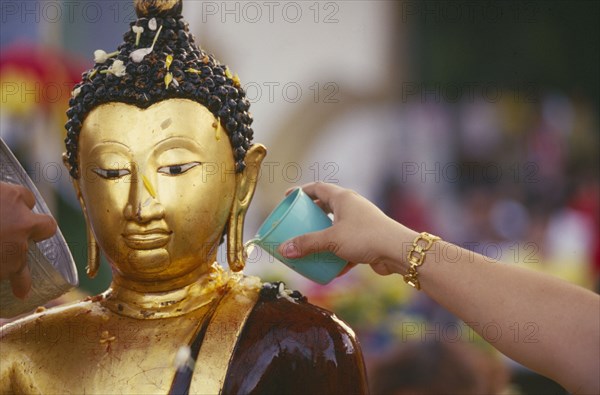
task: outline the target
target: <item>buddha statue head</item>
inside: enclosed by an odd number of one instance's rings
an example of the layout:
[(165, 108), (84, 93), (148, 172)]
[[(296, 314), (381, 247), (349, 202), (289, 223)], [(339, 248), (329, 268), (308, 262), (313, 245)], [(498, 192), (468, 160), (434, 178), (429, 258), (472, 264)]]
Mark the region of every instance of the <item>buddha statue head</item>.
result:
[(266, 153), (264, 146), (252, 143), (253, 134), (249, 103), (236, 75), (196, 45), (187, 24), (181, 16), (182, 0), (135, 0), (138, 18), (124, 36), (124, 41), (115, 52), (95, 51), (95, 66), (84, 73), (73, 91), (68, 112), (65, 163), (71, 175), (88, 227), (88, 275), (94, 276), (98, 268), (98, 250), (102, 249), (113, 269), (113, 282), (127, 283), (132, 288), (149, 291), (162, 291), (192, 283), (209, 268), (215, 259), (218, 246), (227, 233), (228, 262), (233, 271), (242, 270), (244, 263), (242, 237), (244, 218), (256, 185), (260, 164)]

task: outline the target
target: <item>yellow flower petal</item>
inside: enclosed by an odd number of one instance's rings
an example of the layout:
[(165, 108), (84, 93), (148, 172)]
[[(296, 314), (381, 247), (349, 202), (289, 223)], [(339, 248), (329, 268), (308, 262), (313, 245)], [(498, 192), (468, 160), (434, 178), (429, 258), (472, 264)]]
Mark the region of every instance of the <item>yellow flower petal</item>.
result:
[(167, 55), (166, 60), (166, 67), (167, 71), (169, 69), (171, 64), (172, 64), (173, 58), (173, 56), (171, 55)]
[(232, 73), (231, 72), (227, 67), (225, 70), (225, 76), (230, 79), (234, 78), (233, 77)]
[(241, 86), (241, 84), (239, 76), (236, 74), (235, 74), (232, 79), (233, 81), (234, 86), (239, 87)]
[(150, 182), (146, 177), (147, 176), (143, 175), (142, 176), (143, 183), (146, 189), (152, 197), (152, 198), (156, 198), (156, 193), (153, 187)]
[(173, 76), (171, 72), (169, 72), (164, 76), (165, 87), (168, 88), (173, 79)]

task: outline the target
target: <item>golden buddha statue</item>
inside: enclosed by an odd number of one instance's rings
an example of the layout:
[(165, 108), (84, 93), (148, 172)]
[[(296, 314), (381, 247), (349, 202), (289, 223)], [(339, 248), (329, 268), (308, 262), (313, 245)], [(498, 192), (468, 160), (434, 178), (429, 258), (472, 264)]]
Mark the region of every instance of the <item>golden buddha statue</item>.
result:
[[(65, 162), (71, 175), (88, 227), (88, 275), (96, 275), (101, 249), (112, 267), (113, 281), (105, 293), (70, 305), (40, 311), (0, 328), (0, 393), (184, 393), (221, 394), (254, 393), (367, 393), (365, 371), (360, 348), (351, 329), (330, 313), (308, 303), (298, 292), (290, 292), (281, 284), (265, 284), (240, 272), (244, 264), (242, 233), (245, 214), (253, 195), (265, 147), (253, 143), (249, 103), (236, 75), (196, 46), (181, 13), (181, 0), (135, 1), (138, 17), (115, 53), (96, 51), (96, 64), (75, 87), (68, 114)], [(217, 248), (226, 233), (230, 271), (223, 271), (215, 261)]]

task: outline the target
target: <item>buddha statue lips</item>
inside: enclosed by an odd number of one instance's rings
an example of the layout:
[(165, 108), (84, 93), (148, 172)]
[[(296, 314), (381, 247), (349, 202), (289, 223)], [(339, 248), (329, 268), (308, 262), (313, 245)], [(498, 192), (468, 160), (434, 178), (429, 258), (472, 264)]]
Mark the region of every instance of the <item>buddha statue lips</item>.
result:
[[(262, 284), (258, 278), (243, 276), (244, 258), (242, 240), (244, 218), (255, 189), (266, 148), (252, 142), (253, 134), (249, 103), (237, 77), (196, 45), (181, 14), (181, 0), (136, 0), (137, 17), (117, 51), (95, 51), (95, 64), (75, 87), (68, 112), (65, 164), (70, 172), (85, 217), (88, 239), (88, 275), (97, 272), (100, 250), (113, 268), (112, 286), (102, 294), (74, 304), (39, 312), (4, 326), (0, 334), (0, 392), (81, 393), (213, 393), (230, 394), (269, 393), (333, 393), (347, 394), (367, 392), (365, 370), (359, 345), (351, 330), (332, 314), (308, 303), (300, 293), (288, 290), (281, 284)], [(216, 253), (225, 233), (227, 237), (227, 255), (231, 273), (215, 263)], [(177, 355), (188, 355), (183, 364), (175, 363)]]
[(161, 248), (165, 246), (169, 241), (171, 237), (171, 232), (163, 229), (155, 228), (142, 232), (138, 232), (126, 233), (122, 235), (128, 247), (134, 249), (147, 250)]

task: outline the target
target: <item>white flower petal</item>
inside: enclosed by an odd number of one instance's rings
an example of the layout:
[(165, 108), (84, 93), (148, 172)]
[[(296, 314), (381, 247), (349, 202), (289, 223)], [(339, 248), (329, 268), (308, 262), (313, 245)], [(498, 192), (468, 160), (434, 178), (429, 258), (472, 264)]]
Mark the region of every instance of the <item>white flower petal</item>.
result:
[(108, 58), (108, 54), (104, 51), (99, 49), (95, 51), (94, 52), (94, 61), (97, 63), (105, 63)]
[(74, 98), (75, 98), (79, 95), (81, 91), (81, 87), (79, 87), (75, 88), (72, 92), (71, 97)]
[(130, 57), (134, 63), (139, 63), (143, 60), (145, 56), (152, 52), (152, 48), (141, 48), (131, 52)]
[(105, 51), (101, 50), (97, 50), (95, 51), (94, 52), (94, 59), (96, 63), (105, 63), (108, 59), (113, 57), (119, 54), (118, 50), (111, 53), (106, 53)]
[(157, 23), (156, 18), (153, 18), (149, 20), (148, 25), (149, 29), (153, 31), (155, 31), (157, 28)]
[(113, 74), (118, 77), (122, 77), (126, 75), (126, 68), (122, 60), (115, 60), (108, 70), (108, 72)]
[(143, 33), (144, 29), (143, 27), (139, 26), (132, 26), (132, 31), (135, 33)]

